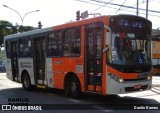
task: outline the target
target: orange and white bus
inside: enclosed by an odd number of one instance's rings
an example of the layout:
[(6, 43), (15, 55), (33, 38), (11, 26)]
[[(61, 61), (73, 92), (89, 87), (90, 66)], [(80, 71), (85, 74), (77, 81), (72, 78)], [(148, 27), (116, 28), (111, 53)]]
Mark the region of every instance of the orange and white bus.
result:
[(144, 18), (138, 16), (128, 15), (112, 15), (108, 16), (102, 16), (88, 19), (65, 24), (51, 27), (49, 28), (39, 29), (22, 33), (5, 36), (4, 40), (6, 53), (6, 73), (8, 78), (13, 81), (17, 82), (22, 83), (24, 89), (30, 90), (35, 86), (43, 88), (51, 88), (64, 89), (65, 94), (70, 94), (74, 97), (80, 96), (81, 92), (88, 92), (102, 94), (104, 95), (109, 94), (120, 94), (151, 89), (151, 70), (152, 66), (151, 61), (151, 37), (152, 23), (148, 20)]
[(153, 36), (156, 38), (152, 38), (152, 63), (153, 67), (152, 71), (152, 75), (160, 75), (160, 49), (159, 51), (160, 39), (157, 37), (159, 36)]

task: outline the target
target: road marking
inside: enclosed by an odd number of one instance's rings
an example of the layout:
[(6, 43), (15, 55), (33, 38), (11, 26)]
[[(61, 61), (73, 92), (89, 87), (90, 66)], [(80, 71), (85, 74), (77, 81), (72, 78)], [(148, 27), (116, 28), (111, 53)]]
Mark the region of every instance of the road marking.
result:
[(92, 106), (95, 108), (104, 112), (112, 112), (114, 110), (107, 109), (103, 107), (97, 106)]
[(160, 92), (160, 88), (154, 87), (151, 89), (158, 90), (156, 91)]
[(70, 101), (76, 103), (80, 103), (82, 101), (75, 99), (67, 99)]
[(160, 90), (155, 88), (153, 88), (150, 90), (156, 94), (160, 94)]

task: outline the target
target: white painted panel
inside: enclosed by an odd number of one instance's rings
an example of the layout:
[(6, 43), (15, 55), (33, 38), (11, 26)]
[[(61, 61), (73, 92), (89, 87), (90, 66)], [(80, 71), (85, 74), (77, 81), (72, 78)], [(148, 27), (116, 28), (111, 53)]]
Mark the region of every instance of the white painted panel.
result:
[[(112, 79), (110, 75), (109, 77), (107, 72), (106, 74), (106, 80), (107, 78), (106, 87), (106, 92), (107, 90), (106, 94), (122, 94), (126, 93), (137, 92), (141, 91), (141, 90), (134, 91), (128, 92), (125, 91), (125, 87), (132, 87), (136, 85), (140, 85), (139, 84), (143, 86), (144, 85), (148, 85), (148, 88), (146, 89), (145, 90), (150, 90), (151, 86), (150, 88), (152, 81), (153, 80), (138, 81), (133, 81), (129, 82), (119, 83), (119, 82)], [(143, 91), (144, 91), (143, 89), (142, 92)]]
[(46, 61), (46, 66), (47, 70), (46, 68), (47, 76), (46, 75), (47, 78), (47, 86), (53, 88), (54, 87), (53, 84), (53, 77), (52, 64), (52, 58), (47, 58)]
[[(21, 78), (22, 71), (25, 70), (28, 72), (31, 80), (31, 84), (34, 85), (35, 85), (34, 76), (34, 69), (33, 65), (34, 67), (33, 62), (33, 58), (20, 58), (19, 60), (18, 58), (18, 62), (19, 70), (20, 78)], [(21, 81), (22, 80), (20, 80), (20, 81)]]
[(6, 74), (7, 78), (13, 81), (12, 71), (11, 64), (11, 59), (6, 59), (5, 63), (6, 69)]

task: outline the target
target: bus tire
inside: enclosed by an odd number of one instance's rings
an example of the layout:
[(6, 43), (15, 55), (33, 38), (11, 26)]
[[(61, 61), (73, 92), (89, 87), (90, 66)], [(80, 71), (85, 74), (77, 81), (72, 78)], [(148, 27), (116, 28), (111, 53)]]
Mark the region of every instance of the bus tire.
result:
[(69, 76), (67, 76), (64, 81), (64, 92), (65, 96), (71, 95), (70, 94), (70, 86), (69, 82), (70, 84), (70, 80)]
[(22, 81), (22, 85), (25, 90), (33, 90), (35, 88), (33, 87), (35, 86), (31, 85), (31, 81), (28, 73), (26, 72), (23, 73)]
[(76, 98), (80, 98), (81, 94), (81, 88), (80, 83), (77, 77), (73, 76), (71, 77), (70, 88), (70, 92), (72, 97)]

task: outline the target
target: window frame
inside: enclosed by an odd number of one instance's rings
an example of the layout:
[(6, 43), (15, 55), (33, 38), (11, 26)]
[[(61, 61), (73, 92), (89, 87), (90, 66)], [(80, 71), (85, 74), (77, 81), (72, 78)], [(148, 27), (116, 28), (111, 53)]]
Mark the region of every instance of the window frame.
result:
[[(19, 45), (18, 43), (19, 47), (19, 58), (32, 58), (33, 56), (33, 50), (32, 52), (33, 48), (32, 38), (29, 36), (25, 37), (20, 37), (18, 41), (19, 41)], [(21, 48), (20, 45), (22, 40), (22, 42), (27, 41), (27, 43), (30, 39), (30, 42), (31, 46), (29, 51), (28, 52), (30, 51), (30, 55), (25, 55), (27, 56), (20, 55), (23, 53), (24, 55), (24, 51), (23, 50), (21, 54)], [(28, 43), (26, 44), (28, 45)], [(26, 46), (28, 47), (30, 46)]]
[[(77, 27), (72, 27), (64, 29), (58, 30), (53, 31), (48, 33), (47, 36), (47, 58), (53, 58), (51, 57), (57, 58), (62, 57), (80, 57), (81, 55), (81, 32), (82, 34), (81, 30), (81, 26), (75, 26)], [(79, 54), (76, 56), (77, 55), (73, 55), (65, 56), (64, 53), (64, 45), (63, 47), (65, 38), (65, 33), (68, 31), (72, 31), (73, 29), (74, 33), (73, 37), (75, 40), (74, 35), (75, 37), (75, 31), (78, 30), (79, 30)], [(61, 33), (61, 43), (60, 47), (61, 45), (60, 56), (57, 56), (49, 55), (49, 48), (48, 50), (49, 42), (49, 35), (53, 33), (56, 33), (59, 32)], [(71, 39), (69, 43), (73, 42), (72, 41), (72, 39)], [(73, 44), (77, 44), (77, 42), (75, 41), (76, 43)]]
[[(62, 44), (64, 44), (65, 34), (67, 31), (71, 31), (74, 30), (74, 35), (73, 35), (73, 39), (75, 39), (74, 37), (75, 37), (75, 32), (76, 30), (79, 30), (79, 48), (80, 50), (79, 50), (79, 55), (76, 56), (76, 55), (69, 55), (69, 56), (64, 56), (64, 53), (63, 52), (64, 52), (64, 47), (62, 46), (62, 55), (63, 57), (80, 57), (81, 56), (81, 26), (71, 27), (71, 28), (68, 28), (63, 31), (63, 38), (62, 39), (63, 39), (63, 41), (62, 41), (63, 43)], [(72, 42), (72, 38), (69, 43), (71, 43)], [(75, 42), (74, 44), (76, 44)], [(76, 41), (75, 41), (76, 42)]]
[[(5, 47), (6, 51), (5, 49), (6, 53), (5, 51), (6, 54), (6, 58), (8, 59), (11, 59), (11, 40), (5, 40)], [(7, 48), (7, 44), (8, 42), (8, 46)], [(9, 48), (8, 49), (8, 47), (9, 47)]]
[[(53, 31), (48, 33), (47, 36), (46, 44), (47, 42), (46, 47), (47, 45), (46, 49), (46, 53), (47, 51), (46, 57), (50, 58), (55, 57), (61, 57), (62, 55), (62, 45), (63, 41), (62, 43), (63, 32), (60, 30), (56, 30), (58, 31)], [(50, 39), (49, 35), (51, 34), (55, 34), (53, 33), (61, 33), (61, 42), (60, 47), (61, 45), (60, 55), (59, 56), (49, 55), (49, 48), (48, 50), (49, 42), (49, 37)]]

